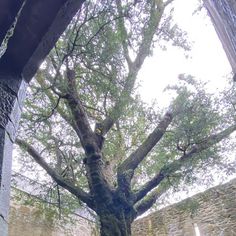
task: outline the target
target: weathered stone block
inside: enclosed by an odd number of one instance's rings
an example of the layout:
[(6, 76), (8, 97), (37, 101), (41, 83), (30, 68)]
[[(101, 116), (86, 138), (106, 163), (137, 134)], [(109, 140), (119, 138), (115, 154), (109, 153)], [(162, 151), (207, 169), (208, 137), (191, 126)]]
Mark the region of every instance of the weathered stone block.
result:
[(0, 235), (3, 236), (7, 236), (7, 227), (8, 229), (7, 225), (8, 226), (6, 221), (4, 220), (3, 219), (0, 215)]
[[(214, 236), (218, 235), (231, 236), (236, 235), (236, 188), (236, 178), (230, 182), (205, 191), (181, 202), (165, 208), (153, 213), (148, 216), (138, 220), (133, 223), (132, 236), (147, 236), (150, 232), (154, 233), (149, 235), (174, 236), (195, 236), (196, 225), (201, 235), (208, 236)], [(193, 215), (190, 202), (194, 203), (194, 213)], [(149, 222), (151, 219), (151, 228)]]
[(24, 96), (26, 88), (26, 84), (19, 76), (7, 75), (0, 73), (0, 216), (1, 220), (0, 229), (0, 235), (5, 236), (7, 232), (7, 227), (8, 215), (10, 196), (11, 174), (12, 158), (12, 150), (20, 118)]
[(9, 204), (10, 188), (11, 174), (12, 150), (12, 146), (13, 144), (5, 130), (0, 128), (0, 160), (1, 164), (0, 175), (0, 213), (4, 218), (5, 220), (7, 217), (7, 213)]

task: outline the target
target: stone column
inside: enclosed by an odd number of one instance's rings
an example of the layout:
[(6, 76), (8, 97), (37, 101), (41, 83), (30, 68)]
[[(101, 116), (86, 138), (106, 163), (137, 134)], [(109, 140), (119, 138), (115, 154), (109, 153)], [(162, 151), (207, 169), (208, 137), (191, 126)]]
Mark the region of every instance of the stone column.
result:
[(10, 196), (11, 167), (12, 165), (12, 149), (16, 134), (22, 109), (22, 106), (25, 94), (27, 84), (20, 76), (7, 74), (0, 71), (0, 236), (7, 236), (8, 224), (8, 215)]
[(204, 4), (210, 16), (216, 31), (224, 49), (229, 61), (231, 65), (234, 76), (234, 82), (236, 79), (236, 26), (235, 22), (236, 16), (236, 4), (235, 0), (219, 0), (215, 1), (211, 0), (204, 0)]

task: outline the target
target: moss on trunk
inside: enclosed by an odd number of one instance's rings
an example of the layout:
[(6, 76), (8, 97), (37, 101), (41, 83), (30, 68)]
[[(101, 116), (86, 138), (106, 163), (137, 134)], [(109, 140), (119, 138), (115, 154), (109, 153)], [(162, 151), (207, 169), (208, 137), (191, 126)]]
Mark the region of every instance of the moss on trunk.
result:
[(100, 217), (100, 232), (101, 236), (131, 236), (131, 223), (127, 220), (125, 220), (122, 216), (121, 218), (116, 216), (112, 214), (105, 214), (101, 216)]

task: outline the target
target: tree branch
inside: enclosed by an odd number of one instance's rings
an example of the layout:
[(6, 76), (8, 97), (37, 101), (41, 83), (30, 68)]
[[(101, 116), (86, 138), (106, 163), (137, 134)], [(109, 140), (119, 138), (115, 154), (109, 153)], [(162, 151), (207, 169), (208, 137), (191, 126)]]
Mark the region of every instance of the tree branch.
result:
[(128, 170), (135, 170), (140, 163), (147, 155), (160, 140), (163, 136), (165, 133), (167, 128), (172, 121), (174, 116), (173, 113), (168, 111), (164, 116), (152, 133), (151, 133), (143, 143), (120, 165), (118, 172), (121, 174)]
[(162, 195), (166, 190), (165, 188), (159, 188), (155, 190), (154, 190), (143, 200), (139, 203), (134, 206), (136, 213), (137, 211), (137, 216), (139, 216), (146, 212), (147, 210), (151, 208)]
[[(121, 35), (124, 35), (124, 38), (122, 40), (122, 46), (124, 53), (125, 58), (128, 65), (128, 67), (130, 67), (132, 63), (131, 59), (129, 55), (128, 45), (127, 41), (128, 39), (128, 35), (125, 25), (124, 18), (122, 17), (123, 18), (119, 18), (118, 23), (118, 27), (121, 33)], [(121, 0), (116, 0), (116, 3), (119, 15), (122, 15), (122, 7)]]
[(143, 36), (142, 41), (138, 50), (138, 53), (133, 63), (133, 69), (134, 71), (142, 66), (143, 63), (146, 57), (149, 55), (152, 42), (154, 36), (157, 31), (160, 21), (164, 12), (165, 6), (162, 2), (163, 1), (153, 1), (150, 13), (150, 17), (146, 27), (143, 27)]
[(172, 3), (174, 0), (168, 0), (164, 2), (164, 5), (165, 7)]
[(68, 92), (68, 94), (66, 98), (71, 111), (75, 122), (78, 128), (78, 135), (80, 139), (82, 145), (86, 153), (86, 158), (84, 159), (84, 163), (86, 167), (87, 174), (87, 178), (89, 183), (90, 188), (94, 195), (95, 196), (100, 199), (101, 202), (106, 202), (104, 201), (110, 202), (111, 196), (111, 192), (109, 184), (107, 182), (103, 173), (103, 168), (101, 164), (102, 155), (101, 151), (103, 142), (103, 139), (100, 134), (101, 133), (93, 132), (89, 124), (88, 118), (83, 106), (79, 98), (75, 78), (75, 72), (67, 67)]
[(79, 97), (76, 84), (75, 72), (67, 67), (67, 72), (68, 92), (66, 98), (67, 102), (72, 114), (77, 128), (78, 128), (77, 133), (83, 147), (87, 154), (89, 152), (88, 150), (88, 146), (93, 148), (94, 149), (93, 153), (96, 152), (100, 153), (100, 148), (97, 142), (97, 139), (95, 134), (92, 130), (90, 126), (86, 112), (79, 98)]
[[(131, 92), (134, 86), (137, 76), (137, 75), (143, 64), (145, 59), (149, 54), (151, 45), (155, 34), (159, 25), (162, 15), (164, 11), (164, 5), (157, 1), (153, 1), (151, 11), (150, 17), (147, 23), (147, 27), (144, 27), (142, 41), (139, 47), (137, 55), (134, 61), (132, 63), (130, 60), (127, 53), (128, 53), (125, 43), (121, 43), (126, 54), (126, 59), (128, 63), (129, 67), (129, 72), (127, 76), (123, 91), (121, 93), (120, 97), (117, 101), (109, 115), (98, 125), (100, 129), (103, 136), (108, 132), (117, 120), (118, 120), (125, 110), (126, 106), (129, 104)], [(121, 26), (121, 30), (125, 30), (125, 28)], [(117, 1), (117, 2), (119, 6), (119, 1)]]
[(190, 151), (183, 155), (177, 160), (173, 161), (173, 162), (162, 167), (160, 171), (150, 180), (141, 187), (139, 191), (135, 194), (134, 198), (136, 203), (142, 199), (142, 198), (146, 196), (146, 194), (159, 185), (163, 179), (179, 170), (187, 163), (189, 159), (194, 157), (195, 155), (196, 154), (201, 152), (216, 144), (221, 141), (227, 137), (236, 130), (236, 125), (233, 125), (222, 131), (217, 134), (212, 135), (203, 140), (200, 144), (193, 145), (193, 146), (190, 150)]
[(60, 175), (53, 169), (48, 165), (44, 159), (31, 145), (24, 141), (18, 138), (17, 137), (16, 142), (22, 149), (23, 149), (38, 163), (57, 184), (66, 189), (71, 193), (77, 197), (82, 201), (88, 205), (89, 207), (93, 207), (92, 198), (89, 194), (85, 192), (80, 188), (76, 186), (62, 178), (62, 176)]
[[(44, 93), (48, 98), (52, 104), (55, 104), (56, 102), (55, 98), (52, 92), (56, 93), (55, 92), (55, 89), (53, 89), (53, 85), (48, 88), (45, 82), (44, 78), (41, 78), (43, 77), (39, 75), (41, 74), (37, 74), (36, 79), (37, 81), (40, 85), (41, 86)], [(56, 109), (57, 111), (64, 120), (72, 127), (74, 131), (78, 134), (78, 129), (76, 125), (72, 119), (65, 113), (61, 106), (57, 106)], [(59, 96), (57, 93), (55, 94)], [(48, 89), (50, 88), (51, 90)]]

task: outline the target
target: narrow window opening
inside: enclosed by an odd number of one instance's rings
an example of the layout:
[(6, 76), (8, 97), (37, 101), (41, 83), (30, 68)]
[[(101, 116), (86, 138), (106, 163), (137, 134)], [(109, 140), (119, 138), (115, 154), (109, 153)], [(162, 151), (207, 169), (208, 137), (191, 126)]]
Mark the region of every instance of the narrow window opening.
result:
[(195, 236), (201, 236), (200, 233), (200, 231), (198, 226), (195, 222), (193, 225), (194, 226)]

